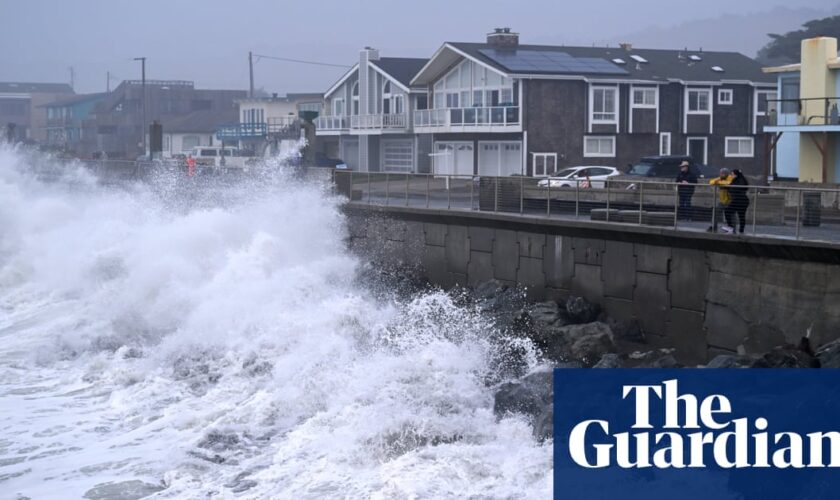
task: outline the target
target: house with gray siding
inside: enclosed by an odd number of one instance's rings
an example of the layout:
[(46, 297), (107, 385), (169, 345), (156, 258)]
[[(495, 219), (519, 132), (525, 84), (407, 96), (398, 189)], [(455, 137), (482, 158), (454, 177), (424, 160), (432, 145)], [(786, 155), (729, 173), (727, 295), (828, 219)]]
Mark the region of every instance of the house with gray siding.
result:
[(698, 163), (741, 169), (750, 174), (762, 174), (765, 150), (761, 134), (768, 117), (767, 101), (776, 98), (775, 80), (762, 72), (760, 64), (746, 56), (732, 52), (637, 49), (628, 44), (613, 48), (530, 45), (519, 44), (519, 35), (504, 27), (489, 34), (484, 43), (445, 42), (408, 83), (414, 94), (422, 88), (428, 97), (413, 112), (413, 128), (418, 143), (430, 145), (433, 172), (454, 174), (546, 176), (563, 167), (582, 165), (608, 165), (623, 169), (645, 155), (691, 155)]
[(410, 81), (425, 63), (426, 59), (381, 57), (376, 49), (366, 48), (360, 52), (359, 61), (324, 94), (324, 110), (316, 120), (316, 134), (319, 144), (318, 148), (342, 159), (351, 169), (364, 171), (403, 172), (429, 171), (430, 144), (414, 133), (412, 121), (413, 110), (427, 108), (427, 95), (423, 87), (411, 88)]

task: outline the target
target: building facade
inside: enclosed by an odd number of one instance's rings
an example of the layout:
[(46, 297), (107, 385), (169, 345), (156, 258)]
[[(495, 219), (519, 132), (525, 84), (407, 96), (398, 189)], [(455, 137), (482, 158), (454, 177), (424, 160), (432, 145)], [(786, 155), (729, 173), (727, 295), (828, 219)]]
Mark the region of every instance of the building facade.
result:
[(380, 57), (378, 50), (367, 48), (360, 52), (359, 61), (349, 71), (324, 94), (324, 112), (316, 121), (316, 131), (319, 152), (333, 158), (341, 158), (350, 169), (367, 171), (408, 172), (429, 172), (431, 144), (426, 139), (414, 133), (412, 119), (414, 110), (427, 108), (427, 94), (422, 87), (411, 88), (410, 81), (427, 60), (423, 59)]
[(143, 148), (143, 139), (147, 132), (144, 128), (144, 100), (145, 104), (145, 121), (147, 125), (156, 120), (163, 125), (165, 135), (167, 124), (195, 113), (206, 112), (228, 122), (237, 120), (237, 109), (236, 100), (246, 97), (247, 91), (198, 89), (189, 81), (171, 81), (147, 80), (144, 97), (142, 82), (136, 79), (123, 82), (91, 110), (89, 117), (83, 123), (81, 154), (87, 156), (99, 151), (105, 152), (109, 158), (135, 158), (146, 153)]
[(0, 127), (4, 132), (3, 137), (10, 135), (14, 141), (27, 141), (35, 143), (45, 143), (47, 139), (47, 109), (44, 104), (73, 95), (74, 92), (70, 85), (62, 83), (35, 83), (13, 82), (0, 82)]
[(837, 109), (840, 102), (840, 63), (836, 38), (820, 37), (801, 41), (801, 63), (765, 69), (765, 72), (777, 78), (777, 89), (780, 99), (772, 104), (771, 123), (764, 128), (775, 157), (775, 174), (780, 179), (797, 179), (802, 182), (840, 183), (840, 114)]
[(46, 139), (45, 144), (51, 148), (71, 153), (76, 153), (83, 138), (82, 124), (84, 120), (88, 118), (92, 110), (96, 105), (107, 97), (108, 93), (95, 93), (78, 95), (57, 100), (41, 106), (46, 109)]

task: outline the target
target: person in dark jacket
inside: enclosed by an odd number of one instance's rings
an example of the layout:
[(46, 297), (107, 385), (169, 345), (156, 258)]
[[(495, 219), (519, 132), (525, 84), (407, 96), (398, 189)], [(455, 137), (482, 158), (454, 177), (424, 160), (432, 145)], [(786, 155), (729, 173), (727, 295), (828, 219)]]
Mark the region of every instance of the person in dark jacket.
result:
[(675, 181), (678, 185), (677, 189), (678, 191), (679, 202), (678, 217), (686, 220), (692, 220), (693, 211), (691, 203), (697, 181), (697, 177), (690, 170), (690, 165), (688, 161), (683, 161), (680, 165), (680, 171), (677, 176)]
[(746, 178), (740, 170), (736, 169), (733, 172), (733, 179), (727, 188), (731, 197), (731, 201), (726, 210), (729, 212), (727, 218), (731, 223), (734, 230), (735, 226), (735, 217), (737, 214), (738, 222), (738, 232), (743, 234), (745, 230), (746, 220), (746, 215), (750, 202), (747, 192), (749, 184)]

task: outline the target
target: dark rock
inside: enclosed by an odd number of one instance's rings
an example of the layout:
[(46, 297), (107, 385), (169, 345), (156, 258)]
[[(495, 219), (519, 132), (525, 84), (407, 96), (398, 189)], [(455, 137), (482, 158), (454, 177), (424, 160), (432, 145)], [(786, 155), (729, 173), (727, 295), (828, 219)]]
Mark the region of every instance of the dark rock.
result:
[(646, 341), (644, 331), (639, 321), (635, 320), (624, 321), (620, 321), (610, 318), (606, 318), (605, 322), (609, 325), (616, 340), (639, 343), (645, 343)]
[(779, 347), (767, 353), (752, 363), (751, 368), (820, 368), (820, 363), (819, 359), (809, 354), (790, 347)]
[(547, 356), (556, 361), (569, 361), (573, 360), (581, 362), (584, 366), (593, 366), (605, 353), (616, 352), (617, 348), (614, 342), (612, 333), (608, 325), (596, 322), (587, 324), (558, 327), (553, 327), (547, 330), (545, 340), (546, 345), (545, 350)]
[(475, 296), (479, 299), (490, 299), (495, 297), (502, 292), (508, 289), (508, 286), (496, 280), (490, 280), (476, 286), (474, 292)]
[(494, 413), (498, 418), (512, 413), (525, 415), (532, 424), (535, 438), (542, 440), (551, 437), (552, 433), (553, 407), (553, 371), (541, 371), (529, 375), (517, 381), (502, 384), (496, 393), (494, 399)]
[(536, 328), (555, 325), (558, 322), (565, 322), (566, 318), (564, 312), (556, 302), (552, 301), (548, 301), (535, 304), (528, 309), (528, 315), (532, 323)]
[(632, 353), (628, 356), (630, 360), (629, 366), (639, 368), (681, 368), (684, 366), (678, 362), (673, 355), (674, 349), (660, 349), (656, 350), (639, 353), (639, 352)]
[(599, 361), (592, 368), (604, 368), (606, 369), (621, 368), (625, 367), (624, 359), (620, 355), (613, 353), (608, 353), (603, 355)]
[(821, 367), (826, 368), (840, 368), (840, 340), (837, 340), (822, 346), (817, 350), (816, 355), (819, 360)]
[(755, 358), (750, 356), (738, 355), (721, 354), (712, 359), (706, 366), (708, 368), (722, 369), (737, 368), (749, 368), (755, 362)]
[(566, 310), (566, 314), (571, 324), (582, 324), (591, 323), (597, 321), (600, 311), (600, 306), (592, 303), (581, 297), (569, 297), (566, 302), (565, 306)]

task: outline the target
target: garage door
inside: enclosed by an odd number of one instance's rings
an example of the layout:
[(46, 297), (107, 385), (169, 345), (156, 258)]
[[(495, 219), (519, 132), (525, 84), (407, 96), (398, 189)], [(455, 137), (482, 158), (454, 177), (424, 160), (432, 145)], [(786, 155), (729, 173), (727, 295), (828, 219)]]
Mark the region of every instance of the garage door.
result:
[(522, 155), (521, 142), (517, 141), (483, 141), (479, 143), (479, 175), (490, 176), (508, 176), (518, 174), (522, 174)]
[(462, 175), (471, 176), (474, 172), (474, 148), (472, 143), (468, 142), (436, 142), (433, 155), (434, 163), (434, 170), (435, 174)]
[(398, 172), (409, 173), (413, 171), (414, 145), (414, 141), (409, 138), (404, 140), (383, 140), (382, 145), (382, 162), (383, 170), (387, 172)]

